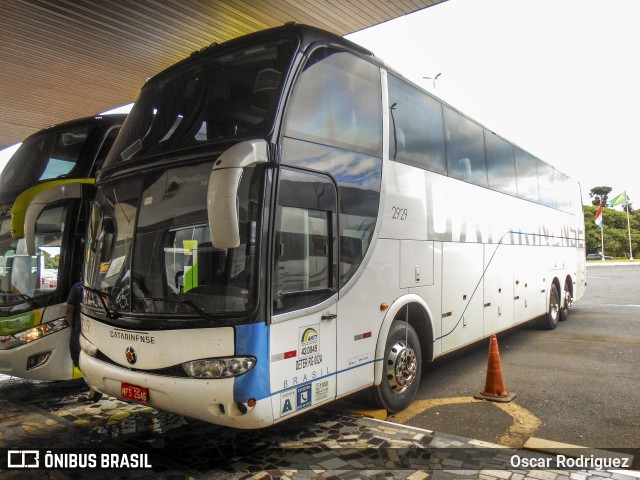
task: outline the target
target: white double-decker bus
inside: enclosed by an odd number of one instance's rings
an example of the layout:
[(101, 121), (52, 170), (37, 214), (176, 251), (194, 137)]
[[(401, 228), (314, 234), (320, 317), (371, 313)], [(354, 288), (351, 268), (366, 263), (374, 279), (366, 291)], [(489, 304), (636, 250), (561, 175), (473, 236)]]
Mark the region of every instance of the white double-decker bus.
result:
[(96, 181), (97, 191), (88, 232), (83, 313), (81, 368), (88, 383), (103, 393), (211, 422), (241, 428), (261, 428), (371, 386), (380, 405), (393, 413), (411, 403), (420, 381), (422, 363), (533, 318), (551, 330), (585, 290), (584, 226), (578, 184), (539, 159), (512, 144), (411, 83), (361, 47), (331, 34), (306, 26), (287, 25), (209, 47), (147, 81)]

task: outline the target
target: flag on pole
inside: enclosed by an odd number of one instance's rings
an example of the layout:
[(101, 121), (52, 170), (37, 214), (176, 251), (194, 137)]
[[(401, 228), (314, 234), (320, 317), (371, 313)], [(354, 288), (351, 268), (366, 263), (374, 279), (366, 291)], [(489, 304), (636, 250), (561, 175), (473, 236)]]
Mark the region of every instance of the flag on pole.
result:
[(627, 198), (626, 191), (623, 192), (608, 202), (608, 206), (611, 207), (618, 205), (626, 205), (627, 203)]
[(603, 227), (603, 219), (602, 217), (603, 207), (601, 202), (600, 205), (596, 213), (594, 221), (597, 226), (602, 229)]

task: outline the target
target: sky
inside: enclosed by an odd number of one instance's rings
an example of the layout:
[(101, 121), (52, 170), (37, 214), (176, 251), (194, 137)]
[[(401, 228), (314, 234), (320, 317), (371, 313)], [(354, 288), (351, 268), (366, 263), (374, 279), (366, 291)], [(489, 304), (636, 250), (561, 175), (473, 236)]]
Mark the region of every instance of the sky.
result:
[[(640, 42), (640, 0), (449, 0), (443, 3), (348, 36), (351, 40), (364, 46), (401, 73), (492, 130), (542, 159), (581, 183), (584, 204), (590, 204), (589, 193), (592, 187), (604, 185), (612, 188), (610, 198), (626, 190), (630, 199), (640, 206), (640, 153), (636, 147), (640, 136), (640, 64), (638, 53)], [(6, 161), (0, 151), (0, 171)], [(440, 73), (436, 82), (422, 77), (434, 77)]]
[[(580, 182), (584, 203), (590, 204), (589, 193), (592, 187), (604, 185), (612, 188), (610, 198), (626, 190), (630, 200), (640, 206), (640, 61), (637, 51), (640, 46), (640, 0), (449, 0), (435, 6), (347, 36), (351, 40), (365, 47), (405, 76), (484, 125)], [(436, 82), (422, 77), (434, 77), (440, 73)]]

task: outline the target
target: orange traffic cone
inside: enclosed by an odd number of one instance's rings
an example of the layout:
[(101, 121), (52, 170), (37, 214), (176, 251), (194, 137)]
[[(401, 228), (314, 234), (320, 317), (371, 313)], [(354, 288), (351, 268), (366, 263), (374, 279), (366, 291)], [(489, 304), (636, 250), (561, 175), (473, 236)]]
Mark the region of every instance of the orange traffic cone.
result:
[(512, 401), (517, 395), (513, 393), (509, 395), (504, 384), (498, 347), (497, 338), (495, 334), (490, 337), (490, 343), (486, 381), (484, 390), (478, 394), (474, 395), (474, 398), (505, 403)]

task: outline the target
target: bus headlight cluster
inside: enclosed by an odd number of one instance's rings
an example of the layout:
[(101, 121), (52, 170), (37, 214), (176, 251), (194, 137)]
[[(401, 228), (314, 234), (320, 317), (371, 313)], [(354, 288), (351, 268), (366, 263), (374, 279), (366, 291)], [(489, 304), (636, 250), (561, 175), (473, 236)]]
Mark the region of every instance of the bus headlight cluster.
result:
[(80, 347), (83, 352), (88, 355), (92, 357), (95, 357), (97, 353), (97, 347), (94, 345), (81, 334), (79, 338)]
[(198, 360), (182, 364), (182, 367), (189, 376), (195, 378), (226, 378), (241, 375), (247, 372), (255, 365), (256, 361), (255, 357), (230, 357), (228, 358), (215, 358)]
[(34, 341), (51, 334), (60, 331), (68, 326), (67, 322), (65, 318), (60, 318), (53, 321), (45, 323), (12, 335), (0, 336), (0, 350), (8, 350), (30, 342)]

